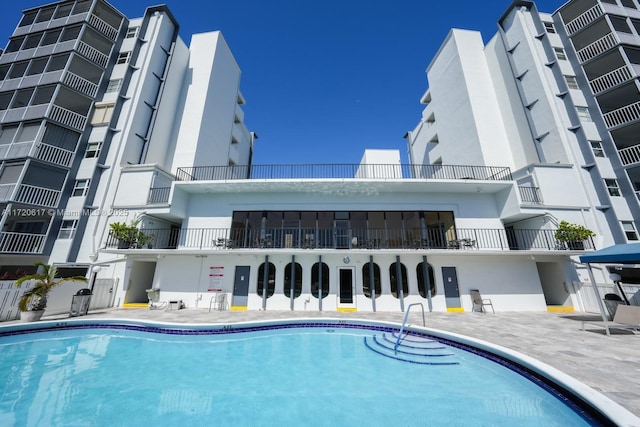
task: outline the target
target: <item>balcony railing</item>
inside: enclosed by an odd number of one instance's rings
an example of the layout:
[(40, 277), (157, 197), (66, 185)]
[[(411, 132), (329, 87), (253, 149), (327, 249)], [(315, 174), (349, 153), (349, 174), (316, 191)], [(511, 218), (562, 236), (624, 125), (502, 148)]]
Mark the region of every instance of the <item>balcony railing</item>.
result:
[(182, 181), (217, 180), (254, 180), (277, 179), (430, 179), (512, 181), (511, 169), (507, 167), (448, 165), (392, 164), (388, 165), (382, 164), (363, 165), (359, 164), (306, 164), (284, 165), (258, 165), (208, 166), (177, 168), (176, 179)]
[(635, 145), (617, 150), (623, 165), (627, 165), (636, 163), (640, 163), (640, 144)]
[(639, 120), (640, 118), (640, 100), (634, 103), (612, 111), (608, 112), (603, 115), (606, 125), (610, 128), (622, 125)]
[(581, 49), (577, 53), (579, 59), (583, 63), (611, 49), (619, 43), (617, 38), (614, 33), (610, 33), (605, 36), (601, 38)]
[(149, 194), (148, 200), (148, 204), (166, 204), (169, 199), (169, 195), (171, 187), (159, 187), (157, 188), (151, 188)]
[(108, 64), (109, 56), (104, 54), (83, 41), (79, 41), (77, 47), (77, 51), (86, 58), (103, 68)]
[(62, 82), (72, 88), (92, 98), (96, 96), (98, 88), (97, 84), (68, 71), (65, 72), (63, 77)]
[(70, 166), (74, 152), (72, 151), (63, 149), (49, 144), (31, 142), (22, 142), (0, 146), (0, 159), (10, 159), (27, 157), (31, 157), (66, 167)]
[(630, 69), (626, 65), (607, 73), (597, 78), (590, 81), (589, 84), (593, 93), (597, 94), (606, 90), (617, 86), (632, 79), (633, 75)]
[(604, 12), (599, 4), (595, 5), (568, 23), (566, 25), (567, 32), (570, 37), (572, 35), (581, 29), (585, 27), (603, 15)]
[(0, 232), (0, 253), (12, 253), (35, 254), (39, 254), (43, 251), (46, 235), (38, 234), (21, 233), (11, 232)]
[(89, 16), (88, 22), (95, 28), (114, 42), (117, 38), (118, 30), (94, 14), (92, 12)]
[(49, 111), (48, 117), (53, 120), (80, 131), (83, 131), (87, 121), (87, 116), (75, 112), (56, 105), (52, 105)]
[(15, 197), (16, 202), (39, 206), (51, 207), (52, 208), (56, 207), (59, 199), (60, 191), (26, 184), (21, 184)]
[(521, 199), (523, 203), (536, 204), (543, 204), (542, 197), (540, 191), (538, 187), (528, 186), (518, 186)]
[[(420, 229), (361, 229), (339, 228), (275, 228), (253, 229), (195, 228), (183, 229), (143, 229), (145, 243), (135, 242), (120, 242), (112, 234), (107, 237), (107, 248), (134, 249), (148, 248), (157, 249), (322, 249), (441, 249), (496, 250), (502, 251), (515, 250), (560, 250), (569, 249), (568, 245), (555, 239), (555, 230), (541, 229), (473, 229), (461, 228), (446, 230)], [(571, 249), (594, 249), (594, 242), (590, 239), (571, 246)]]

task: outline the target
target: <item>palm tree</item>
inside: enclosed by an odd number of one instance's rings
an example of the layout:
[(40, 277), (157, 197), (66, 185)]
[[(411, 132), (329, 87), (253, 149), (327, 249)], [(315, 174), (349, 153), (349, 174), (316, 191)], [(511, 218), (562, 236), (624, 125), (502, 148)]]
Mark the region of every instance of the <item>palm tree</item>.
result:
[(82, 282), (87, 282), (87, 278), (83, 276), (68, 277), (60, 280), (56, 278), (58, 272), (56, 267), (51, 265), (40, 262), (33, 264), (38, 268), (37, 273), (21, 277), (14, 282), (15, 286), (20, 287), (25, 281), (36, 280), (35, 285), (23, 294), (19, 301), (18, 307), (20, 311), (36, 311), (45, 310), (47, 303), (47, 297), (52, 288), (60, 284), (65, 281)]

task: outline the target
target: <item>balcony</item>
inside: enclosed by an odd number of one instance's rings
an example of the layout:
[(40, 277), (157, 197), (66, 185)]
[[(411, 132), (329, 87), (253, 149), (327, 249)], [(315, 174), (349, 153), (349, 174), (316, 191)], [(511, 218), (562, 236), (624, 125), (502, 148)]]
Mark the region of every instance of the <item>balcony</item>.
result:
[(156, 188), (151, 188), (149, 194), (147, 204), (164, 204), (168, 203), (171, 187), (160, 187)]
[(565, 25), (569, 36), (574, 34), (583, 28), (587, 26), (596, 20), (604, 14), (604, 12), (599, 4), (595, 5)]
[(609, 89), (613, 88), (633, 79), (634, 76), (629, 68), (625, 65), (590, 81), (589, 83), (592, 93), (596, 95)]
[(0, 232), (0, 253), (31, 254), (41, 254), (43, 250), (46, 237), (46, 235), (42, 234), (17, 233), (15, 232)]
[(18, 185), (15, 183), (9, 184), (0, 184), (0, 202), (6, 202), (11, 201), (24, 204), (54, 208), (58, 205), (59, 198), (61, 191), (25, 184)]
[(507, 167), (444, 165), (399, 164), (318, 164), (286, 165), (255, 165), (209, 166), (178, 168), (175, 178), (180, 181), (225, 180), (258, 180), (281, 179), (426, 179), (512, 181), (511, 170)]
[(611, 129), (612, 128), (634, 122), (640, 120), (640, 101), (631, 104), (603, 114), (607, 127)]
[(518, 187), (522, 203), (530, 204), (534, 204), (538, 205), (543, 204), (542, 198), (539, 187), (527, 186), (520, 186)]
[(116, 40), (118, 33), (118, 29), (109, 24), (105, 21), (100, 18), (93, 13), (89, 15), (88, 22), (97, 30), (111, 40), (114, 41)]
[(71, 72), (68, 71), (63, 74), (62, 83), (63, 83), (79, 92), (92, 98), (95, 98), (98, 90), (98, 85), (90, 81)]
[(616, 46), (619, 42), (618, 39), (614, 33), (610, 33), (605, 36), (577, 51), (578, 57), (581, 63), (583, 63), (602, 54)]
[(633, 146), (624, 148), (617, 151), (624, 166), (640, 162), (640, 144), (638, 144)]
[(11, 159), (29, 157), (35, 158), (44, 161), (65, 167), (70, 167), (74, 152), (57, 147), (49, 144), (30, 142), (21, 142), (8, 145), (0, 146), (0, 159)]
[(47, 117), (52, 120), (74, 129), (83, 132), (87, 121), (87, 116), (56, 105), (52, 105), (48, 112)]
[[(131, 241), (125, 246), (112, 235), (108, 235), (106, 247), (110, 248), (127, 249), (181, 249), (240, 250), (244, 249), (267, 250), (309, 249), (414, 250), (418, 249), (433, 250), (487, 250), (498, 251), (521, 250), (557, 250), (576, 249), (556, 240), (554, 236), (556, 230), (540, 229), (476, 229), (460, 228), (447, 230), (419, 229), (406, 230), (398, 229), (301, 228), (228, 229), (218, 228), (187, 228), (183, 229), (141, 229), (146, 244)], [(590, 239), (577, 243), (580, 250), (594, 250), (594, 242)]]

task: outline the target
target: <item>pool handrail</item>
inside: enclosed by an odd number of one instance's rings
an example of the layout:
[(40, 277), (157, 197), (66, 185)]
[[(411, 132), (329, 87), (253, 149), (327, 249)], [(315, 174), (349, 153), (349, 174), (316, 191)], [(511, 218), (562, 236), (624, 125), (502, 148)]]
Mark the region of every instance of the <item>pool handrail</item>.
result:
[(425, 316), (424, 311), (424, 307), (422, 303), (411, 303), (407, 308), (398, 336), (397, 340), (394, 346), (394, 354), (397, 354), (397, 349), (401, 340), (402, 334), (407, 321), (410, 310), (412, 306), (420, 306), (422, 311), (422, 314), (423, 326), (426, 326)]

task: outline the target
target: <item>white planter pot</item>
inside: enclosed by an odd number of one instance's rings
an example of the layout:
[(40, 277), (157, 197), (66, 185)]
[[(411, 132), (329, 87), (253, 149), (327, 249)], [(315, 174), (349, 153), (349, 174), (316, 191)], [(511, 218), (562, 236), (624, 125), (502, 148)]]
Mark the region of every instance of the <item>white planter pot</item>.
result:
[(36, 311), (21, 311), (20, 314), (20, 320), (23, 322), (32, 322), (39, 321), (42, 317), (44, 313), (44, 310), (40, 310)]

